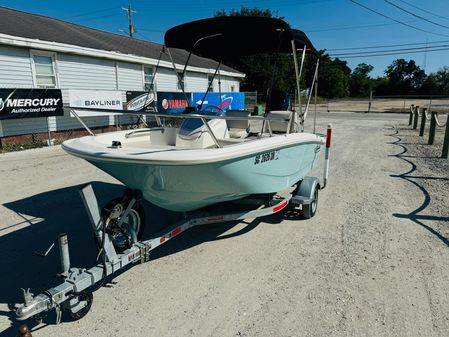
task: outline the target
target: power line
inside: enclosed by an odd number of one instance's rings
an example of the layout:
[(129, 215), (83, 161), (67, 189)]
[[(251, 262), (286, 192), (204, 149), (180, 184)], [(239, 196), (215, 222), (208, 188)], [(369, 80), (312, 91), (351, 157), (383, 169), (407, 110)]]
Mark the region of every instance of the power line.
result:
[(395, 19), (391, 17), (372, 9), (354, 0), (348, 0), (350, 1), (357, 5), (381, 16), (394, 21), (400, 24), (413, 29), (427, 33), (431, 34), (436, 35), (442, 36), (449, 37), (449, 35), (441, 34), (433, 32), (428, 31), (408, 24), (401, 21)]
[(419, 10), (426, 13), (434, 16), (440, 18), (447, 20), (448, 20), (448, 18), (434, 13), (419, 7), (408, 2), (403, 0), (398, 0), (401, 2), (408, 5), (409, 6)]
[(443, 48), (441, 47), (447, 48), (445, 47), (449, 48), (449, 44), (445, 44), (447, 45), (440, 45), (431, 47), (427, 47), (405, 48), (396, 49), (384, 50), (368, 52), (359, 52), (345, 53), (341, 53), (333, 54), (333, 56), (338, 56), (351, 54), (349, 55), (364, 55), (370, 53), (378, 53), (387, 52), (406, 51), (421, 50), (425, 51), (426, 50), (430, 50), (428, 51), (438, 48)]
[[(335, 31), (340, 30), (356, 29), (361, 28), (368, 28), (373, 27), (388, 26), (395, 25), (399, 24), (395, 22), (391, 22), (389, 23), (376, 23), (364, 25), (343, 25), (331, 26), (327, 28), (311, 29), (304, 29), (304, 31), (308, 33), (317, 32)], [(413, 20), (404, 21), (407, 23), (412, 23), (421, 21), (422, 20), (415, 19)]]
[(430, 23), (434, 25), (439, 26), (444, 28), (449, 29), (449, 26), (446, 26), (430, 20), (405, 9), (400, 6), (399, 6), (388, 0), (385, 0), (383, 1), (397, 8), (402, 11), (420, 19)]
[(108, 11), (113, 9), (117, 9), (120, 7), (116, 6), (113, 6), (115, 7), (111, 7), (97, 10), (91, 11), (76, 15), (60, 18), (62, 20), (66, 20), (74, 18), (76, 18), (84, 16), (90, 16), (90, 15), (99, 13)]
[(148, 29), (143, 29), (139, 28), (139, 31), (152, 32), (163, 33), (166, 31), (162, 30)]
[(372, 49), (384, 48), (395, 47), (405, 46), (422, 45), (427, 44), (444, 43), (449, 42), (449, 40), (443, 40), (439, 41), (428, 42), (416, 43), (397, 44), (391, 45), (385, 45), (371, 46), (357, 47), (343, 48), (325, 49), (328, 51), (349, 50), (353, 50)]
[(322, 32), (331, 31), (344, 30), (360, 28), (364, 28), (375, 27), (384, 26), (395, 25), (398, 23), (386, 23), (382, 24), (376, 24), (362, 25), (342, 26), (334, 26), (333, 28), (329, 28), (310, 30), (303, 30), (308, 33), (317, 32)]
[[(226, 9), (235, 6), (242, 7), (258, 6), (256, 7), (264, 6), (268, 6), (273, 4), (273, 0), (245, 0), (241, 1), (237, 0), (224, 0), (226, 1), (219, 2), (212, 5), (205, 6), (204, 3), (196, 3), (191, 4), (188, 2), (184, 2), (175, 6), (178, 10), (189, 11), (189, 12), (201, 10)], [(277, 0), (276, 3), (276, 8), (285, 6), (298, 5), (304, 5), (320, 3), (334, 1), (332, 0), (304, 0), (300, 1), (296, 0)], [(135, 7), (139, 10), (149, 9), (153, 11), (156, 10), (165, 9), (173, 11), (173, 5), (166, 2), (156, 3), (149, 6), (141, 6)]]
[(97, 21), (101, 19), (117, 16), (121, 15), (121, 13), (111, 13), (113, 14), (108, 14), (100, 16), (76, 19), (74, 20), (69, 20), (72, 22), (83, 22), (90, 21), (94, 20)]
[(360, 55), (350, 54), (338, 56), (329, 55), (332, 57), (341, 58), (345, 59), (348, 58), (352, 58), (373, 57), (380, 56), (397, 55), (410, 54), (428, 52), (446, 51), (449, 50), (449, 48), (441, 48), (439, 49), (431, 49), (414, 51), (396, 52), (389, 52), (374, 54), (368, 54)]

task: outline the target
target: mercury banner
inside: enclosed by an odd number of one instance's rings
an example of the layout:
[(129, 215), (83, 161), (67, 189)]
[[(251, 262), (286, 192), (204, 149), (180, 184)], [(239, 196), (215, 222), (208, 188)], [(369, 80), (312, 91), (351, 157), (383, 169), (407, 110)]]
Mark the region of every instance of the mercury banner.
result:
[(64, 114), (61, 90), (57, 89), (0, 89), (0, 120), (26, 118), (30, 118), (56, 116), (61, 116)]

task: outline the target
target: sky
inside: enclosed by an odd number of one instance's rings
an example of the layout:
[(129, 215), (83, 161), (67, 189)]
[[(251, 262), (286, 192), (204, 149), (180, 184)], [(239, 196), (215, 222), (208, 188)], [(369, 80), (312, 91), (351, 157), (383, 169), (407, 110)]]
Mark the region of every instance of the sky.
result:
[[(173, 26), (190, 21), (213, 16), (215, 11), (223, 9), (227, 11), (234, 9), (238, 10), (243, 6), (252, 8), (269, 9), (285, 20), (293, 27), (304, 31), (317, 49), (326, 49), (330, 55), (344, 54), (339, 57), (348, 62), (348, 66), (353, 69), (360, 63), (367, 63), (375, 67), (370, 76), (383, 76), (385, 70), (395, 59), (402, 58), (408, 60), (412, 59), (429, 74), (449, 64), (449, 0), (269, 0), (193, 0), (187, 1), (177, 0), (155, 1), (134, 0), (130, 2), (123, 0), (89, 0), (66, 1), (44, 0), (39, 1), (23, 0), (0, 0), (0, 6), (48, 16), (77, 24), (118, 34), (127, 34), (128, 28), (127, 13), (121, 8), (130, 5), (135, 12), (133, 18), (137, 38), (162, 43), (165, 31)], [(389, 53), (395, 55), (371, 56), (365, 54), (374, 51), (382, 54)], [(364, 49), (343, 49), (350, 48), (388, 46), (396, 46)], [(425, 47), (445, 50), (425, 52)]]

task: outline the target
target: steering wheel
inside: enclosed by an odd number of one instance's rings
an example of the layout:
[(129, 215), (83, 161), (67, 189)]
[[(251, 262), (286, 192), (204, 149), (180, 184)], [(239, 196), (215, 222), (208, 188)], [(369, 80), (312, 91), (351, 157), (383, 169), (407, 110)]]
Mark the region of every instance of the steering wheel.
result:
[(203, 110), (208, 110), (216, 112), (220, 112), (225, 113), (225, 112), (226, 111), (221, 108), (217, 106), (211, 105), (209, 105), (202, 109)]

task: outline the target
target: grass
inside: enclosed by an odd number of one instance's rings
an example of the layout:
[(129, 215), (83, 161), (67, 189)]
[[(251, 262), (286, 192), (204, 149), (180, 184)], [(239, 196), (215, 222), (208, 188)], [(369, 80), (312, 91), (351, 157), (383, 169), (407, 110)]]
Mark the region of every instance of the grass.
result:
[(23, 142), (25, 143), (11, 144), (7, 144), (0, 147), (0, 153), (4, 153), (18, 151), (36, 148), (40, 148), (45, 146), (45, 144), (41, 142), (35, 142), (37, 143), (31, 142)]

